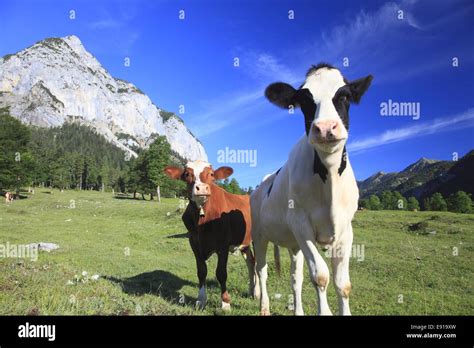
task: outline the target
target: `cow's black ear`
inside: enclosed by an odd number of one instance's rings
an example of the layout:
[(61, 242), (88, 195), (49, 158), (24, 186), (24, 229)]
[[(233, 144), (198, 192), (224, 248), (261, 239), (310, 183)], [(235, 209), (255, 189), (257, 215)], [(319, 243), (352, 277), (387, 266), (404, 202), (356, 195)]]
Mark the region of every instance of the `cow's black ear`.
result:
[(277, 82), (271, 84), (266, 88), (265, 93), (266, 98), (272, 103), (282, 108), (288, 109), (290, 106), (295, 104), (294, 99), (295, 93), (296, 95), (297, 90), (290, 85), (286, 83), (281, 82)]
[(348, 83), (348, 85), (351, 91), (351, 101), (357, 104), (359, 103), (361, 98), (367, 90), (369, 87), (373, 79), (373, 75), (368, 75), (367, 77), (361, 78), (354, 81)]

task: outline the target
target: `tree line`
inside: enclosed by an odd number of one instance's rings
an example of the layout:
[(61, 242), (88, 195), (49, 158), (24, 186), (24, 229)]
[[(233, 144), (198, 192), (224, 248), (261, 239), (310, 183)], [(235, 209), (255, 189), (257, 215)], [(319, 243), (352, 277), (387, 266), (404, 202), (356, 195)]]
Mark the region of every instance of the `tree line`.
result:
[[(170, 179), (162, 172), (167, 165), (183, 166), (186, 161), (173, 151), (164, 136), (156, 136), (153, 142), (148, 149), (134, 149), (138, 156), (134, 157), (108, 142), (104, 137), (88, 127), (73, 123), (67, 123), (60, 127), (44, 128), (27, 126), (9, 115), (8, 108), (1, 108), (0, 113), (0, 190), (16, 191), (18, 196), (22, 188), (31, 187), (47, 187), (60, 189), (99, 190), (133, 194), (134, 199), (139, 193), (144, 200), (147, 194), (152, 200), (158, 193), (164, 197), (173, 197), (186, 196), (186, 187), (183, 182)], [(235, 178), (219, 183), (227, 191), (238, 194), (244, 194), (250, 191), (241, 188)]]
[(463, 191), (458, 191), (445, 198), (438, 192), (424, 199), (421, 203), (413, 196), (406, 198), (397, 191), (384, 191), (379, 195), (372, 194), (368, 198), (360, 200), (359, 207), (363, 209), (376, 210), (406, 210), (415, 211), (419, 210), (430, 211), (448, 211), (460, 213), (470, 213), (474, 212), (472, 199), (471, 195)]
[(246, 194), (251, 194), (254, 190), (251, 185), (247, 188), (245, 188), (241, 187), (235, 177), (231, 179), (227, 178), (222, 182), (218, 182), (217, 184), (228, 192), (235, 194), (243, 195)]

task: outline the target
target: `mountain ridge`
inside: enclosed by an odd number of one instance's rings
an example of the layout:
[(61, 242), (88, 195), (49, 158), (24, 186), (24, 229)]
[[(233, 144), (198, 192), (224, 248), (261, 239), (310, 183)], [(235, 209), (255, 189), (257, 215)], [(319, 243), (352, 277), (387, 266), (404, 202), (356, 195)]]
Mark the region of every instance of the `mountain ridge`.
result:
[(153, 103), (147, 95), (132, 83), (112, 76), (91, 53), (87, 51), (78, 37), (72, 35), (60, 38), (46, 38), (14, 54), (8, 54), (0, 58), (0, 107), (9, 107), (12, 116), (27, 124), (43, 127), (52, 127), (59, 126), (66, 122), (76, 122), (93, 128), (118, 147), (134, 156), (133, 146), (146, 148), (157, 134), (166, 136), (172, 150), (187, 160), (207, 160), (207, 155), (202, 144), (190, 131), (179, 116), (161, 109)]
[(357, 182), (359, 188), (360, 196), (363, 199), (373, 194), (380, 195), (384, 190), (393, 191), (397, 191), (406, 197), (413, 196), (420, 200), (430, 196), (436, 192), (440, 192), (445, 197), (459, 190), (461, 190), (474, 195), (474, 183), (471, 177), (474, 170), (474, 150), (472, 150), (457, 161), (432, 160), (423, 157), (408, 166), (399, 172), (384, 173), (380, 171), (365, 179)]

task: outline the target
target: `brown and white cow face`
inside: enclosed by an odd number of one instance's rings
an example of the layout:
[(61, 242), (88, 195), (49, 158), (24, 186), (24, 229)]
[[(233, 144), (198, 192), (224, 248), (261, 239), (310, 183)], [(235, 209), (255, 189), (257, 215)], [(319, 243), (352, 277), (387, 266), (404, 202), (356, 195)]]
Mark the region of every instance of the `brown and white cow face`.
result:
[(349, 106), (351, 102), (359, 103), (360, 99), (370, 85), (372, 79), (371, 75), (353, 82), (349, 82), (344, 78), (339, 70), (327, 64), (319, 64), (318, 66), (314, 66), (308, 71), (305, 81), (297, 91), (291, 85), (280, 82), (274, 83), (268, 86), (265, 92), (266, 97), (273, 103), (283, 108), (300, 107), (305, 117), (305, 126), (308, 142), (317, 150), (327, 153), (334, 153), (343, 149), (348, 138), (349, 120)]
[(5, 194), (5, 198), (7, 203), (11, 203), (12, 202), (14, 197), (13, 193), (9, 192), (6, 192)]
[(233, 173), (233, 169), (229, 167), (221, 167), (216, 170), (213, 170), (211, 164), (204, 161), (198, 160), (196, 161), (188, 162), (184, 169), (172, 166), (166, 167), (164, 171), (170, 178), (182, 180), (187, 183), (188, 191), (188, 198), (193, 201), (199, 206), (204, 205), (212, 193), (212, 187), (216, 180), (224, 179), (228, 177)]

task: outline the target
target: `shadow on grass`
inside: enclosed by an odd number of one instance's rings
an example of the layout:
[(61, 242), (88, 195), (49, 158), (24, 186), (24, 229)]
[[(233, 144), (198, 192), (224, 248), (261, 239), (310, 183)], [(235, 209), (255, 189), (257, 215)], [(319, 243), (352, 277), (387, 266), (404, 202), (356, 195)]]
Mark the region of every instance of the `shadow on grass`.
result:
[[(123, 292), (132, 295), (139, 296), (147, 294), (151, 294), (158, 295), (166, 300), (170, 302), (177, 302), (181, 294), (180, 291), (183, 287), (188, 285), (196, 288), (196, 293), (197, 295), (198, 284), (194, 282), (183, 279), (167, 271), (161, 270), (157, 270), (149, 272), (142, 273), (132, 277), (122, 279), (111, 276), (104, 276), (103, 278), (118, 284), (122, 287)], [(206, 283), (208, 287), (214, 287), (218, 286), (217, 280), (208, 279)]]
[(145, 201), (146, 199), (145, 200), (140, 197), (133, 198), (133, 196), (123, 195), (117, 195), (113, 196), (115, 198), (113, 199), (117, 199), (134, 200), (138, 200)]
[(180, 291), (184, 286), (188, 285), (197, 287), (197, 284), (193, 282), (185, 280), (167, 271), (160, 270), (156, 270), (151, 272), (142, 273), (132, 277), (121, 279), (110, 276), (106, 276), (103, 278), (121, 285), (123, 291), (128, 294), (133, 295), (137, 295), (152, 294), (159, 295), (167, 300), (176, 301), (179, 299)]
[(187, 233), (182, 233), (170, 235), (166, 236), (166, 238), (176, 239), (177, 238), (189, 238), (189, 234), (186, 232)]

